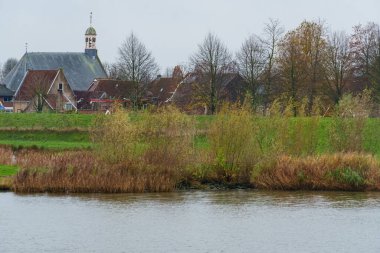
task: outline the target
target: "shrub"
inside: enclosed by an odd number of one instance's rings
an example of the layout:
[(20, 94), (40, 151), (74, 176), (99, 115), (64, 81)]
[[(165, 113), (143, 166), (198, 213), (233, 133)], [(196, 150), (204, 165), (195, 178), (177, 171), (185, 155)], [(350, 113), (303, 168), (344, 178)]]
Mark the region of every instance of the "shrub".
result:
[(142, 141), (146, 146), (143, 155), (144, 162), (156, 169), (163, 169), (170, 170), (178, 176), (193, 162), (195, 130), (195, 123), (194, 118), (182, 113), (177, 109), (171, 106), (160, 108), (157, 111), (149, 113), (149, 112), (142, 114), (138, 126), (141, 132)]
[(255, 125), (254, 118), (250, 110), (246, 108), (230, 107), (228, 109), (226, 105), (215, 117), (215, 118), (211, 123), (209, 131), (207, 136), (210, 142), (210, 151), (213, 163), (211, 166), (214, 168), (219, 181), (224, 181), (230, 183), (244, 183), (249, 182), (250, 175), (250, 171), (259, 158), (259, 148), (255, 137), (257, 129)]
[(373, 108), (372, 94), (370, 90), (364, 90), (363, 92), (354, 96), (351, 94), (345, 94), (341, 99), (335, 109), (336, 116), (346, 118), (366, 118), (370, 115)]
[(181, 181), (181, 172), (193, 161), (191, 160), (194, 147), (195, 123), (193, 118), (181, 112), (173, 107), (168, 107), (160, 108), (153, 112), (136, 112), (132, 115), (126, 111), (119, 108), (111, 115), (99, 118), (92, 132), (93, 138), (96, 144), (96, 151), (103, 160), (114, 164), (127, 163), (134, 167), (144, 168), (145, 173), (153, 173), (159, 171), (166, 171), (175, 180)]
[(93, 141), (96, 145), (97, 154), (106, 161), (112, 163), (116, 163), (130, 161), (136, 158), (141, 147), (139, 140), (141, 132), (137, 125), (132, 123), (128, 112), (117, 106), (113, 114), (111, 115), (101, 115), (97, 117), (91, 130), (91, 136)]

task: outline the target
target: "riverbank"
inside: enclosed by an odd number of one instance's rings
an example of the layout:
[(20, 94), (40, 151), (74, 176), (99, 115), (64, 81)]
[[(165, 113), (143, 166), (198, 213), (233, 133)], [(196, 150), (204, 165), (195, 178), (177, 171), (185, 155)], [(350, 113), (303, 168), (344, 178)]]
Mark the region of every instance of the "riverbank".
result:
[[(380, 191), (380, 162), (374, 156), (356, 153), (339, 154), (299, 157), (283, 156), (263, 162), (252, 169), (249, 179), (233, 180), (215, 169), (200, 174), (199, 166), (188, 167), (180, 171), (164, 168), (151, 168), (136, 164), (120, 163), (111, 165), (98, 158), (90, 151), (74, 151), (48, 152), (40, 150), (22, 150), (17, 152), (17, 166), (11, 166), (12, 170), (7, 175), (3, 174), (0, 178), (1, 189), (27, 193), (41, 192), (64, 193), (127, 193), (150, 192), (165, 192), (194, 189), (238, 189), (242, 188), (266, 190), (355, 191)], [(1, 153), (12, 155), (13, 151), (9, 149), (1, 149)]]
[[(248, 108), (226, 108), (213, 117), (196, 117), (187, 115), (174, 108), (168, 107), (149, 112), (130, 112), (118, 109), (110, 116), (98, 115), (86, 129), (29, 129), (0, 130), (0, 143), (9, 140), (11, 146), (1, 148), (0, 157), (0, 165), (14, 165), (21, 169), (12, 178), (12, 189), (17, 192), (98, 192), (111, 193), (134, 192), (159, 192), (174, 191), (179, 189), (236, 188), (242, 187), (275, 190), (332, 190), (363, 191), (380, 190), (379, 166), (380, 148), (380, 119), (334, 117), (330, 118), (312, 117), (308, 118), (262, 117), (253, 114)], [(31, 144), (32, 140), (38, 140), (44, 148), (36, 146), (17, 146), (18, 141)]]
[[(92, 114), (88, 115), (82, 114), (35, 113), (21, 114), (16, 113), (12, 114), (2, 113), (0, 116), (0, 146), (16, 149), (22, 149), (65, 150), (73, 150), (94, 149), (94, 144), (91, 139), (91, 132), (94, 127), (94, 123), (106, 115), (98, 114)], [(311, 130), (313, 134), (315, 151), (319, 154), (330, 153), (336, 151), (335, 145), (348, 145), (350, 138), (347, 128), (352, 128), (352, 135), (355, 135), (356, 127), (355, 119), (345, 119), (346, 123), (338, 122), (337, 118), (324, 118), (320, 117), (317, 119), (301, 117), (295, 118), (257, 117), (254, 119), (256, 127), (261, 128), (264, 139), (270, 139), (270, 135), (277, 134), (276, 131), (283, 131), (285, 135), (283, 137), (287, 138), (291, 135), (299, 134), (303, 138)], [(361, 120), (362, 125), (358, 131), (360, 139), (354, 139), (352, 145), (357, 145), (361, 151), (380, 156), (380, 119), (376, 118), (366, 118)], [(216, 116), (202, 115), (200, 116), (190, 116), (194, 121), (194, 126), (196, 130), (195, 145), (199, 148), (210, 148), (210, 143), (207, 134), (213, 121), (217, 118)], [(336, 142), (331, 140), (331, 136), (332, 128), (337, 128), (337, 133), (342, 132), (341, 139), (346, 142), (334, 144)], [(129, 116), (133, 122), (144, 120), (144, 113), (128, 113)], [(299, 145), (292, 140), (300, 142), (295, 136), (290, 136), (292, 139), (287, 145)], [(263, 131), (268, 128), (266, 133)]]

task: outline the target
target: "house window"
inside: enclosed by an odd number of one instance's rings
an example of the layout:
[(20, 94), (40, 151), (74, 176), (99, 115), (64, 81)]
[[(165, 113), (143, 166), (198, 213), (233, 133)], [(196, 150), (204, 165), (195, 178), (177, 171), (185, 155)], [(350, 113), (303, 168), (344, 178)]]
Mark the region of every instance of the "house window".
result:
[(61, 83), (59, 83), (58, 87), (58, 91), (63, 91), (63, 84)]
[(71, 103), (65, 103), (64, 108), (64, 110), (69, 111), (73, 110), (73, 107)]

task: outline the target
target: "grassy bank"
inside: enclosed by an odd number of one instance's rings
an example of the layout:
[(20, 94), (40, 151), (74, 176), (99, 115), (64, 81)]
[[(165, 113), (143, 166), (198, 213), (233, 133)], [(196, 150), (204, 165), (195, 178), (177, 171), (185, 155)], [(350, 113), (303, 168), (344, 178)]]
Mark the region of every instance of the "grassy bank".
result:
[[(96, 119), (105, 115), (58, 114), (52, 113), (44, 113), (16, 114), (2, 113), (0, 116), (0, 145), (5, 145), (17, 148), (24, 147), (29, 148), (56, 149), (86, 149), (92, 147), (89, 131), (93, 126)], [(311, 127), (316, 128), (315, 136), (317, 144), (316, 149), (318, 154), (330, 153), (333, 148), (329, 140), (331, 133), (331, 127), (337, 124), (337, 118), (319, 118), (317, 124), (313, 118), (280, 118), (258, 117), (254, 119), (256, 126), (263, 128), (267, 126), (271, 126), (272, 122), (276, 124), (281, 124), (280, 120), (287, 121), (283, 126), (278, 126), (277, 131), (285, 131), (286, 135), (293, 134), (307, 135), (307, 129)], [(373, 154), (380, 155), (380, 119), (374, 118), (369, 118), (364, 120), (360, 135), (363, 139), (359, 141), (365, 152)], [(196, 142), (197, 146), (203, 148), (210, 147), (206, 132), (210, 129), (210, 125), (216, 117), (203, 115), (204, 116), (191, 116), (194, 120), (197, 131)], [(141, 114), (128, 114), (132, 122), (137, 122), (143, 120)], [(272, 133), (266, 133), (268, 137)], [(350, 127), (348, 122), (346, 127)], [(345, 127), (342, 123), (340, 127)], [(272, 135), (276, 130), (274, 128)]]
[[(0, 154), (0, 164), (7, 164), (15, 156), (17, 166), (21, 169), (13, 181), (13, 186), (16, 191), (25, 192), (47, 191), (56, 192), (125, 192), (170, 191), (181, 188), (201, 188), (211, 185), (226, 187), (253, 187), (263, 189), (309, 190), (380, 190), (379, 167), (380, 149), (380, 119), (334, 117), (330, 118), (312, 117), (308, 118), (264, 117), (255, 116), (248, 110), (240, 108), (225, 109), (215, 116), (191, 116), (183, 114), (173, 108), (164, 108), (153, 112), (131, 113), (120, 110), (110, 116), (92, 116), (91, 122), (84, 130), (74, 124), (75, 129), (36, 129), (32, 130), (16, 129), (0, 131), (0, 144), (11, 145), (13, 148), (3, 148)], [(20, 149), (18, 145), (35, 148), (31, 149)]]
[[(380, 190), (380, 162), (372, 156), (354, 153), (299, 157), (283, 156), (265, 161), (253, 168), (248, 178), (244, 178), (244, 174), (239, 178), (234, 179), (212, 165), (203, 164), (198, 166), (194, 165), (185, 169), (175, 170), (169, 167), (147, 167), (146, 163), (134, 164), (124, 162), (115, 164), (111, 164), (99, 158), (91, 151), (71, 151), (49, 152), (38, 150), (25, 152), (21, 151), (18, 155), (18, 166), (4, 166), (0, 167), (0, 189), (12, 189), (18, 192), (68, 192), (93, 193), (154, 192), (173, 191), (177, 189), (202, 189), (210, 187), (225, 188), (245, 187), (269, 190), (328, 190), (365, 191)], [(19, 167), (23, 168), (18, 172)]]
[(88, 129), (91, 125), (93, 120), (96, 115), (76, 114), (69, 114), (47, 113), (26, 113), (28, 114), (20, 113), (0, 113), (0, 130), (19, 129), (35, 129), (39, 130), (44, 129), (55, 129), (59, 130), (80, 129)]
[(7, 146), (17, 149), (27, 148), (28, 149), (40, 149), (59, 150), (88, 149), (92, 147), (90, 140), (88, 131), (76, 130), (24, 130), (0, 130), (0, 145)]

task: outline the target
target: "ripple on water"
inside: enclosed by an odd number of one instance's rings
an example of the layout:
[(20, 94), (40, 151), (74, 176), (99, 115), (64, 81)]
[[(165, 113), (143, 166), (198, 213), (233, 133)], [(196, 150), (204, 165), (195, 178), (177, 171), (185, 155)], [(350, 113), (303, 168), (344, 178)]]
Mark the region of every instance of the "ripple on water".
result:
[(168, 193), (130, 194), (84, 194), (62, 195), (37, 194), (33, 195), (19, 195), (12, 193), (0, 193), (0, 238), (1, 252), (280, 252), (284, 251), (297, 252), (380, 252), (380, 193), (314, 192), (269, 192), (246, 190), (232, 191), (195, 191)]

